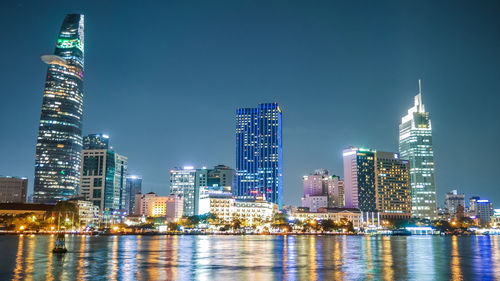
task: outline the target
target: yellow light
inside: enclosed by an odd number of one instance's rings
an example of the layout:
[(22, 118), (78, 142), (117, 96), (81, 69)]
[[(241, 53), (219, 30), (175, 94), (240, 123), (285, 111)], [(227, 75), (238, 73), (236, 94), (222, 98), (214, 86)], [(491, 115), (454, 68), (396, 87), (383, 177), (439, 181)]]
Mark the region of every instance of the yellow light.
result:
[(21, 227), (20, 225), (20, 230), (24, 230), (25, 228), (25, 226), (23, 224)]
[(114, 226), (113, 229), (115, 231), (119, 230), (118, 229), (118, 226)]
[(54, 230), (56, 228), (53, 226), (51, 226), (51, 230)]

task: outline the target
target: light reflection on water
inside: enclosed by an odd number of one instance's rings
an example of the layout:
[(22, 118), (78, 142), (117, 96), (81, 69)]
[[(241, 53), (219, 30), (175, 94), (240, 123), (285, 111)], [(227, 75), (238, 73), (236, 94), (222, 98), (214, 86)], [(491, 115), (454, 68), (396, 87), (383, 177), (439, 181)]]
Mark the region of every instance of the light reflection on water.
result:
[(0, 247), (3, 253), (1, 257), (0, 279), (23, 280), (249, 280), (456, 280), (483, 280), (500, 279), (500, 245), (498, 236), (449, 237), (423, 236), (400, 237), (338, 236), (137, 236), (68, 236), (66, 242), (69, 252), (63, 256), (51, 253), (55, 240), (54, 236), (0, 236)]

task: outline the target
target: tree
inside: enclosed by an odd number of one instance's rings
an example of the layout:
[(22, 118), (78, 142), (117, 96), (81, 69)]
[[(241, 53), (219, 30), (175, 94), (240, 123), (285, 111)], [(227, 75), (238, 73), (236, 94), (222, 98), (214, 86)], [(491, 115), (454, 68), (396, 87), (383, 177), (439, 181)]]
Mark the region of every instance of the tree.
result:
[(234, 231), (235, 231), (241, 228), (242, 224), (242, 222), (238, 217), (234, 217), (232, 223), (232, 227)]
[(281, 230), (291, 231), (292, 229), (291, 225), (290, 227), (289, 219), (287, 215), (283, 213), (277, 213), (273, 216), (271, 225), (273, 228), (277, 228)]
[(179, 220), (179, 224), (185, 227), (186, 228), (193, 228), (197, 226), (200, 222), (200, 217), (198, 216), (190, 216), (188, 217), (183, 217)]
[(321, 220), (319, 224), (319, 225), (323, 232), (327, 232), (331, 231), (335, 229), (337, 225), (330, 219), (325, 219), (327, 220)]
[(442, 220), (438, 220), (440, 221), (435, 221), (432, 226), (441, 232), (446, 232), (452, 230), (452, 226), (448, 221)]
[(340, 221), (340, 225), (339, 226), (343, 228), (341, 229), (346, 229), (347, 232), (354, 232), (354, 228), (352, 222), (350, 221), (346, 218), (342, 218)]
[(169, 222), (168, 225), (168, 229), (171, 231), (177, 231), (179, 226), (176, 222)]
[(77, 204), (71, 202), (65, 201), (58, 201), (55, 206), (51, 209), (54, 218), (56, 219), (54, 223), (61, 227), (66, 228), (71, 228), (75, 225), (79, 228), (79, 223), (80, 221), (79, 216), (79, 212)]

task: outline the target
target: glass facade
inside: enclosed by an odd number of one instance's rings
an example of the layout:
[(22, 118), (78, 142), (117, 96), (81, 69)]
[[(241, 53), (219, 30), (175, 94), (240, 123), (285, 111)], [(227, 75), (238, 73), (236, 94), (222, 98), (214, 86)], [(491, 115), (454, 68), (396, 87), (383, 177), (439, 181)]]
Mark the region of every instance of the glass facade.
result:
[(59, 34), (54, 55), (42, 55), (42, 60), (47, 63), (48, 67), (42, 105), (39, 130), (36, 147), (35, 166), (34, 197), (35, 202), (47, 203), (65, 200), (78, 193), (80, 181), (80, 174), (82, 141), (83, 87), (84, 52), (84, 15), (70, 14), (65, 17)]
[(432, 132), (431, 121), (422, 101), (420, 82), (419, 80), (419, 92), (414, 99), (414, 106), (408, 110), (408, 114), (402, 118), (402, 121), (399, 127), (399, 147), (400, 157), (409, 161), (410, 165), (410, 181), (412, 193), (412, 215), (413, 217), (433, 220), (437, 218), (436, 188), (434, 170), (434, 158), (432, 144)]
[(360, 148), (350, 148), (343, 151), (344, 175), (345, 208), (358, 208), (364, 212), (376, 212), (376, 190), (375, 167), (375, 150)]
[(109, 147), (109, 136), (102, 134), (92, 134), (85, 136), (83, 139), (83, 149), (108, 149)]
[(237, 110), (236, 119), (236, 191), (238, 196), (265, 197), (267, 201), (277, 204), (282, 208), (283, 185), (283, 172), (282, 133), (282, 112), (277, 103), (264, 103), (255, 108), (241, 108)]
[(358, 151), (356, 160), (357, 164), (357, 181), (358, 191), (359, 209), (364, 212), (372, 212), (376, 211), (376, 193), (375, 184), (376, 186), (375, 177), (375, 155), (374, 151)]
[(126, 204), (125, 209), (129, 211), (127, 212), (130, 214), (135, 214), (135, 195), (142, 192), (142, 178), (135, 176), (128, 176), (126, 180), (126, 195), (125, 202)]
[(86, 200), (92, 201), (95, 206), (98, 206), (101, 214), (105, 220), (109, 220), (113, 210), (125, 210), (127, 205), (125, 201), (127, 197), (126, 181), (127, 167), (127, 157), (121, 155), (110, 149), (84, 149), (82, 153), (83, 154), (80, 195)]
[(182, 168), (175, 168), (170, 171), (170, 193), (177, 195), (182, 195), (184, 200), (183, 205), (183, 216), (191, 216), (195, 215), (195, 181), (197, 172), (195, 168), (189, 167)]
[(409, 219), (411, 215), (411, 191), (409, 177), (409, 164), (407, 160), (400, 159), (398, 154), (390, 152), (384, 152), (376, 151), (376, 199), (377, 211), (382, 212), (381, 217), (391, 219)]

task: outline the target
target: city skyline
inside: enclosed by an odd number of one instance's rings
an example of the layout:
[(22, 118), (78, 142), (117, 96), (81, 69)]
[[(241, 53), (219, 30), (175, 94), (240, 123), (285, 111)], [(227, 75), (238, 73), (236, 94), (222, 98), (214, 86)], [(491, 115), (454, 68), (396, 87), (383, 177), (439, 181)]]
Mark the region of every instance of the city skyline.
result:
[[(204, 112), (197, 107), (189, 108), (189, 100), (179, 99), (181, 107), (188, 108), (182, 116), (170, 105), (166, 107), (172, 111), (165, 115), (153, 115), (147, 108), (159, 109), (150, 101), (154, 96), (145, 95), (144, 100), (136, 100), (118, 95), (123, 86), (120, 80), (103, 72), (86, 75), (85, 116), (84, 134), (100, 132), (109, 133), (120, 150), (131, 159), (131, 173), (141, 175), (144, 179), (144, 192), (151, 191), (167, 195), (168, 180), (161, 180), (167, 178), (170, 167), (177, 165), (213, 166), (220, 163), (235, 168), (233, 152), (233, 113), (235, 108), (250, 106), (260, 102), (278, 102), (286, 112), (283, 132), (286, 140), (284, 146), (285, 204), (299, 205), (302, 175), (319, 168), (327, 168), (334, 174), (342, 174), (341, 161), (341, 151), (350, 144), (379, 148), (386, 151), (397, 151), (397, 125), (415, 91), (416, 80), (422, 77), (426, 91), (425, 101), (433, 120), (438, 200), (440, 206), (445, 192), (457, 188), (469, 195), (479, 195), (498, 203), (499, 196), (495, 190), (496, 185), (491, 172), (498, 168), (496, 162), (482, 171), (471, 165), (455, 161), (456, 154), (475, 157), (474, 153), (461, 148), (467, 143), (472, 150), (479, 145), (467, 136), (460, 134), (461, 127), (456, 127), (454, 116), (470, 106), (492, 108), (499, 100), (494, 100), (484, 103), (464, 98), (463, 93), (484, 80), (470, 75), (463, 90), (443, 85), (452, 81), (452, 77), (439, 81), (443, 77), (430, 70), (423, 64), (417, 64), (415, 71), (408, 71), (406, 67), (400, 67), (406, 72), (398, 78), (388, 79), (389, 73), (379, 81), (366, 75), (363, 80), (378, 92), (375, 98), (362, 93), (366, 90), (354, 84), (353, 75), (344, 74), (351, 78), (350, 83), (345, 82), (341, 88), (325, 86), (326, 77), (322, 77), (323, 85), (314, 88), (313, 83), (303, 84), (292, 83), (300, 89), (290, 96), (284, 95), (292, 89), (284, 86), (288, 77), (278, 75), (278, 83), (266, 85), (264, 76), (256, 75), (257, 79), (238, 78), (242, 85), (230, 85), (226, 94), (218, 96), (226, 98), (225, 102), (219, 103), (215, 114)], [(33, 82), (24, 90), (24, 84), (16, 85), (24, 101), (27, 89), (31, 89), (28, 100), (33, 99), (23, 111), (24, 117), (11, 121), (4, 115), (1, 129), (20, 136), (21, 140), (7, 140), (3, 151), (6, 161), (0, 164), (2, 174), (30, 177), (30, 193), (32, 193), (33, 158), (26, 157), (29, 153), (34, 154), (33, 147), (36, 133), (33, 125), (29, 125), (39, 111), (43, 82), (39, 83), (44, 74), (34, 55), (20, 58), (25, 65), (35, 65), (36, 74), (26, 76)], [(151, 130), (160, 123), (152, 122), (141, 128), (138, 115), (122, 116), (115, 121), (101, 119), (107, 115), (96, 114), (101, 108), (95, 102), (100, 99), (118, 102), (117, 108), (127, 105), (141, 107), (147, 117), (164, 121), (180, 131), (166, 143), (175, 149), (163, 147), (161, 143), (150, 139), (166, 136)], [(63, 13), (56, 9), (46, 22), (37, 20), (44, 30), (42, 34), (47, 37), (37, 42), (35, 36), (27, 54), (39, 54), (48, 49), (47, 42), (53, 42), (57, 27), (51, 24), (60, 21)], [(487, 145), (499, 133), (486, 130), (479, 120), (489, 120), (488, 128), (495, 128), (499, 117), (487, 111), (479, 112), (476, 108), (476, 116), (468, 116), (471, 120), (463, 120), (464, 124), (475, 121), (478, 126), (468, 126), (471, 135), (480, 131)], [(167, 87), (169, 99), (178, 100), (175, 92), (206, 101), (196, 93), (201, 89), (174, 83)], [(348, 121), (346, 112), (339, 107), (358, 107), (375, 120), (367, 120), (367, 116)], [(92, 49), (94, 69), (98, 68), (99, 32), (95, 32), (91, 35), (93, 43)], [(204, 144), (193, 136), (219, 132), (213, 140), (204, 139)], [(99, 13), (89, 8), (88, 16), (95, 19), (94, 32), (99, 20)], [(204, 128), (199, 121), (218, 122), (216, 127)], [(464, 104), (448, 107), (448, 101), (456, 101), (458, 96)], [(17, 96), (6, 100), (6, 107), (16, 103)], [(371, 102), (385, 113), (370, 111)], [(264, 70), (263, 62), (257, 61), (255, 68)], [(238, 98), (231, 98), (230, 93), (239, 89)], [(6, 79), (4, 91), (10, 91), (10, 82)], [(192, 130), (171, 123), (186, 123)], [(332, 94), (336, 99), (320, 102)], [(9, 52), (3, 47), (3, 53), (18, 52), (10, 47)], [(13, 129), (7, 120), (22, 128)], [(271, 40), (273, 50), (277, 50), (277, 43)], [(297, 74), (288, 72), (287, 76), (298, 78)], [(26, 44), (21, 44), (20, 51), (26, 51)], [(309, 96), (319, 99), (314, 102), (308, 101)], [(221, 88), (219, 83), (208, 92)], [(140, 76), (139, 83), (149, 81)], [(12, 113), (9, 108), (5, 108), (4, 114)], [(422, 56), (427, 57), (425, 52), (415, 52)], [(169, 162), (156, 167), (165, 159)], [(250, 98), (242, 96), (257, 93)], [(190, 114), (188, 119), (178, 118)], [(454, 179), (465, 174), (466, 178)], [(160, 129), (167, 131), (169, 125)], [(154, 141), (151, 145), (145, 145), (149, 141)], [(200, 153), (200, 149), (211, 151)], [(426, 44), (433, 42), (427, 38)], [(110, 92), (110, 87), (118, 87)], [(254, 83), (265, 85), (257, 87)], [(335, 72), (324, 72), (329, 75)], [(182, 149), (176, 149), (181, 144)]]

